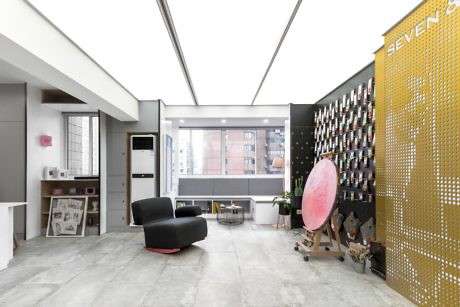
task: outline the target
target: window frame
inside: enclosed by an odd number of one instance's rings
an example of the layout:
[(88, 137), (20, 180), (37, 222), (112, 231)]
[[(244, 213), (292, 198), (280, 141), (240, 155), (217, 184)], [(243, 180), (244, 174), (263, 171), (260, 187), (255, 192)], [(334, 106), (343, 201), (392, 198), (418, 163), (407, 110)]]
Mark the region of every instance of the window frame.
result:
[[(100, 144), (100, 130), (99, 132), (100, 124), (100, 117), (98, 112), (63, 112), (64, 130), (64, 139), (65, 147), (64, 145), (65, 168), (70, 171), (69, 166), (69, 156), (68, 149), (69, 151), (68, 140), (69, 142), (68, 131), (69, 117), (89, 117), (89, 151), (93, 153), (93, 118), (98, 118), (98, 129), (99, 133), (98, 138), (98, 144)], [(93, 168), (93, 157), (92, 153), (89, 157), (88, 165), (89, 167), (89, 174), (84, 174), (78, 175), (70, 174), (68, 175), (79, 177), (100, 177), (100, 166), (98, 162), (97, 176), (93, 174), (94, 169)], [(99, 161), (100, 152), (97, 158)]]
[[(286, 142), (286, 137), (285, 133), (286, 129), (284, 126), (274, 126), (252, 127), (230, 127), (179, 127), (179, 130), (221, 130), (221, 161), (222, 163), (221, 174), (217, 175), (189, 174), (181, 174), (179, 170), (178, 178), (183, 178), (252, 178), (283, 178), (284, 174), (282, 170), (280, 174), (257, 174), (257, 147), (256, 143), (257, 137), (257, 131), (261, 129), (280, 129), (285, 140), (283, 144), (284, 156), (286, 158), (286, 150), (285, 146)], [(254, 154), (254, 174), (250, 174), (230, 175), (226, 174), (226, 130), (244, 130), (244, 134), (245, 136), (247, 131), (252, 130), (252, 136), (251, 140), (255, 142), (253, 150)]]

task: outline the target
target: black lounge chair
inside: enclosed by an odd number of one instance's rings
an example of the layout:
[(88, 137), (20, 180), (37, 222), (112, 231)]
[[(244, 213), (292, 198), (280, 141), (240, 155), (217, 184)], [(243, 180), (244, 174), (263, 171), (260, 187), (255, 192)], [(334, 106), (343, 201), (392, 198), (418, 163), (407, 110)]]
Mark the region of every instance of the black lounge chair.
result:
[(207, 235), (207, 224), (206, 219), (197, 216), (201, 214), (201, 208), (197, 206), (185, 206), (175, 210), (175, 218), (173, 212), (173, 207), (170, 198), (163, 197), (140, 200), (132, 203), (132, 211), (135, 225), (143, 225), (144, 231), (146, 248), (153, 251), (163, 253), (175, 253), (197, 241), (204, 240)]

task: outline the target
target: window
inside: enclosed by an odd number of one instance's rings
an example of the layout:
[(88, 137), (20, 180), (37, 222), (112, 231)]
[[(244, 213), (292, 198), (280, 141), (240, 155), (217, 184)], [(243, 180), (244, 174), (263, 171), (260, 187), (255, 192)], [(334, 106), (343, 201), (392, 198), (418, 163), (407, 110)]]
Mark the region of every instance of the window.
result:
[(247, 144), (245, 145), (244, 146), (244, 150), (249, 152), (254, 151), (254, 145), (251, 145)]
[(179, 134), (179, 164), (180, 174), (187, 175), (219, 175), (222, 173), (221, 140), (221, 129), (180, 129)]
[(252, 130), (250, 131), (245, 131), (244, 133), (244, 137), (246, 140), (250, 140), (253, 139), (254, 132)]
[(284, 144), (285, 140), (283, 128), (261, 128), (256, 130), (256, 162), (257, 174), (281, 174), (282, 170), (271, 166), (272, 162), (275, 158), (279, 156), (284, 158), (284, 150), (285, 152)]
[(225, 174), (230, 175), (243, 175), (249, 171), (255, 174), (255, 168), (254, 163), (249, 162), (255, 159), (255, 151), (247, 151), (248, 147), (252, 149), (255, 145), (255, 141), (253, 137), (255, 130), (230, 129), (224, 129), (225, 137), (225, 156), (226, 162)]
[(284, 128), (275, 127), (277, 128), (229, 129), (188, 129), (184, 128), (179, 130), (179, 169), (181, 175), (248, 175), (281, 174), (282, 170), (271, 167), (273, 159), (278, 156), (284, 157)]
[(66, 135), (66, 139), (67, 143), (66, 150), (67, 169), (69, 170), (69, 174), (73, 176), (99, 176), (99, 119), (97, 114), (90, 114), (88, 115), (65, 115)]

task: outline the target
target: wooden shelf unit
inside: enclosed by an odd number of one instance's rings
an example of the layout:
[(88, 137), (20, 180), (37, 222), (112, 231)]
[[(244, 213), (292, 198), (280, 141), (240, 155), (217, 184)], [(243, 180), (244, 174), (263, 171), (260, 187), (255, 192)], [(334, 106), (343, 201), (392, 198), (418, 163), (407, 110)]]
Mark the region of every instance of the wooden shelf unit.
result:
[[(86, 228), (96, 229), (97, 231), (93, 231), (89, 234), (99, 234), (100, 216), (100, 211), (92, 211), (92, 201), (98, 201), (100, 207), (100, 198), (99, 194), (100, 188), (100, 182), (98, 177), (93, 179), (75, 179), (53, 180), (41, 180), (41, 228), (46, 230), (50, 207), (50, 201), (51, 197), (68, 197), (70, 198), (74, 196), (88, 196), (89, 199), (86, 223)], [(83, 193), (87, 187), (96, 188), (96, 195), (87, 195)], [(53, 195), (53, 189), (63, 189), (65, 194), (63, 195)], [(79, 194), (69, 194), (69, 188), (77, 188)]]

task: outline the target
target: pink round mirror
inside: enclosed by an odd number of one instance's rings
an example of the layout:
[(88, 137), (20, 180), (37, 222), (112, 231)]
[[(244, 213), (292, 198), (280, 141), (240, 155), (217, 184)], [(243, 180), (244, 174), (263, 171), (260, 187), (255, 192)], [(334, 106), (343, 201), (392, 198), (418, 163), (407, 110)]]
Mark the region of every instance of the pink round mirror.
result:
[(323, 159), (316, 164), (309, 175), (304, 190), (302, 202), (302, 217), (306, 228), (310, 231), (318, 230), (327, 223), (335, 207), (338, 188), (338, 174), (336, 165), (330, 159)]

